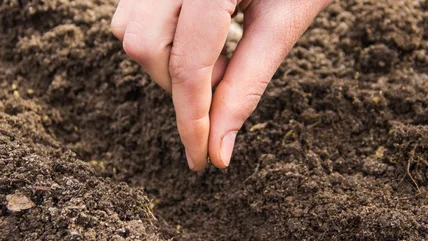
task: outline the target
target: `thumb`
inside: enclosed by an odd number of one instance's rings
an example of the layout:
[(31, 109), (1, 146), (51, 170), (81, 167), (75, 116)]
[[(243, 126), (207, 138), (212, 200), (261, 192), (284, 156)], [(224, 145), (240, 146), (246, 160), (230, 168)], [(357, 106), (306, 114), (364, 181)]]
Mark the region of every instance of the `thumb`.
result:
[(311, 23), (316, 15), (331, 1), (327, 0), (274, 1), (262, 0), (248, 7), (245, 12), (244, 36), (240, 42), (227, 68), (223, 79), (214, 93), (210, 114), (211, 124), (209, 142), (209, 153), (212, 163), (219, 168), (224, 168), (229, 165), (237, 133), (245, 121), (255, 109), (267, 85), (278, 67), (288, 52)]

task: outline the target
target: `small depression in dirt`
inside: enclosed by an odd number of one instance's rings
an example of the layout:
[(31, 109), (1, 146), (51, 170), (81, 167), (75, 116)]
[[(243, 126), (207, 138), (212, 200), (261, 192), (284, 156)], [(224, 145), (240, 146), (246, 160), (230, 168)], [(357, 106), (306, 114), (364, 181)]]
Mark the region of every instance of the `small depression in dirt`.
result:
[(184, 151), (177, 132), (171, 97), (160, 89), (141, 68), (126, 56), (120, 43), (111, 33), (109, 24), (116, 5), (116, 0), (40, 0), (34, 1), (2, 0), (0, 7), (0, 240), (220, 240), (422, 240), (428, 238), (428, 1), (356, 0), (337, 1), (321, 13), (282, 63), (256, 110), (239, 133), (231, 166), (224, 171), (210, 166), (202, 173), (193, 173), (187, 169)]

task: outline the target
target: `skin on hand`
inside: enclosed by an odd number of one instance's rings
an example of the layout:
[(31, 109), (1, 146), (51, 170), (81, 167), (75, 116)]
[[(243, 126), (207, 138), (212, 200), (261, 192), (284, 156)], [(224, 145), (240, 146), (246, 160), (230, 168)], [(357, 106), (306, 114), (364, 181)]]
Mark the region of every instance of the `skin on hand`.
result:
[[(176, 112), (177, 124), (181, 139), (185, 147), (189, 167), (193, 170), (201, 170), (206, 167), (208, 153), (213, 164), (222, 169), (229, 165), (233, 150), (237, 132), (256, 107), (267, 85), (280, 64), (294, 44), (312, 22), (315, 17), (332, 0), (222, 0), (218, 1), (206, 0), (120, 0), (118, 7), (112, 21), (112, 32), (122, 41), (125, 52), (145, 69), (158, 84), (167, 91), (171, 92)], [(238, 5), (245, 15), (243, 37), (230, 60), (221, 53), (227, 37), (232, 15)], [(216, 91), (212, 95), (212, 89), (216, 85)]]

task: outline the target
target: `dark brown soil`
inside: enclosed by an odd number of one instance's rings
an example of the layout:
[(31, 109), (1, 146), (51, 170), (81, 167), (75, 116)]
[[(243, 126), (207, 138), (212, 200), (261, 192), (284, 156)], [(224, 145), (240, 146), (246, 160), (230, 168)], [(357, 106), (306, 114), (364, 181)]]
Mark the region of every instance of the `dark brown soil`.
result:
[[(107, 239), (246, 240), (428, 240), (428, 2), (424, 0), (347, 0), (334, 3), (321, 14), (284, 61), (255, 112), (245, 124), (238, 137), (232, 164), (227, 170), (219, 170), (210, 165), (204, 173), (192, 173), (187, 168), (183, 151), (176, 129), (171, 98), (152, 82), (142, 69), (126, 57), (119, 42), (110, 34), (109, 25), (116, 0), (0, 0), (0, 240), (103, 240)], [(30, 199), (33, 204), (21, 211), (12, 211), (9, 203), (13, 195)]]

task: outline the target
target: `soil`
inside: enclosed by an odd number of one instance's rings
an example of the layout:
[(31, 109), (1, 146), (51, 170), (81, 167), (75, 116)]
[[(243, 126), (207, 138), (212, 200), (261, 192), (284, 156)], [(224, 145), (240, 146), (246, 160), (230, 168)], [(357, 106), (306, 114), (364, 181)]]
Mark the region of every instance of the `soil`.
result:
[(423, 240), (428, 238), (428, 0), (355, 0), (337, 1), (322, 12), (292, 50), (275, 75), (258, 107), (239, 133), (231, 166), (224, 171), (211, 166), (199, 174), (188, 170), (183, 149), (178, 136), (171, 97), (160, 89), (140, 67), (128, 58), (122, 50), (121, 43), (112, 36), (109, 25), (117, 0), (0, 0), (0, 240), (333, 240)]

